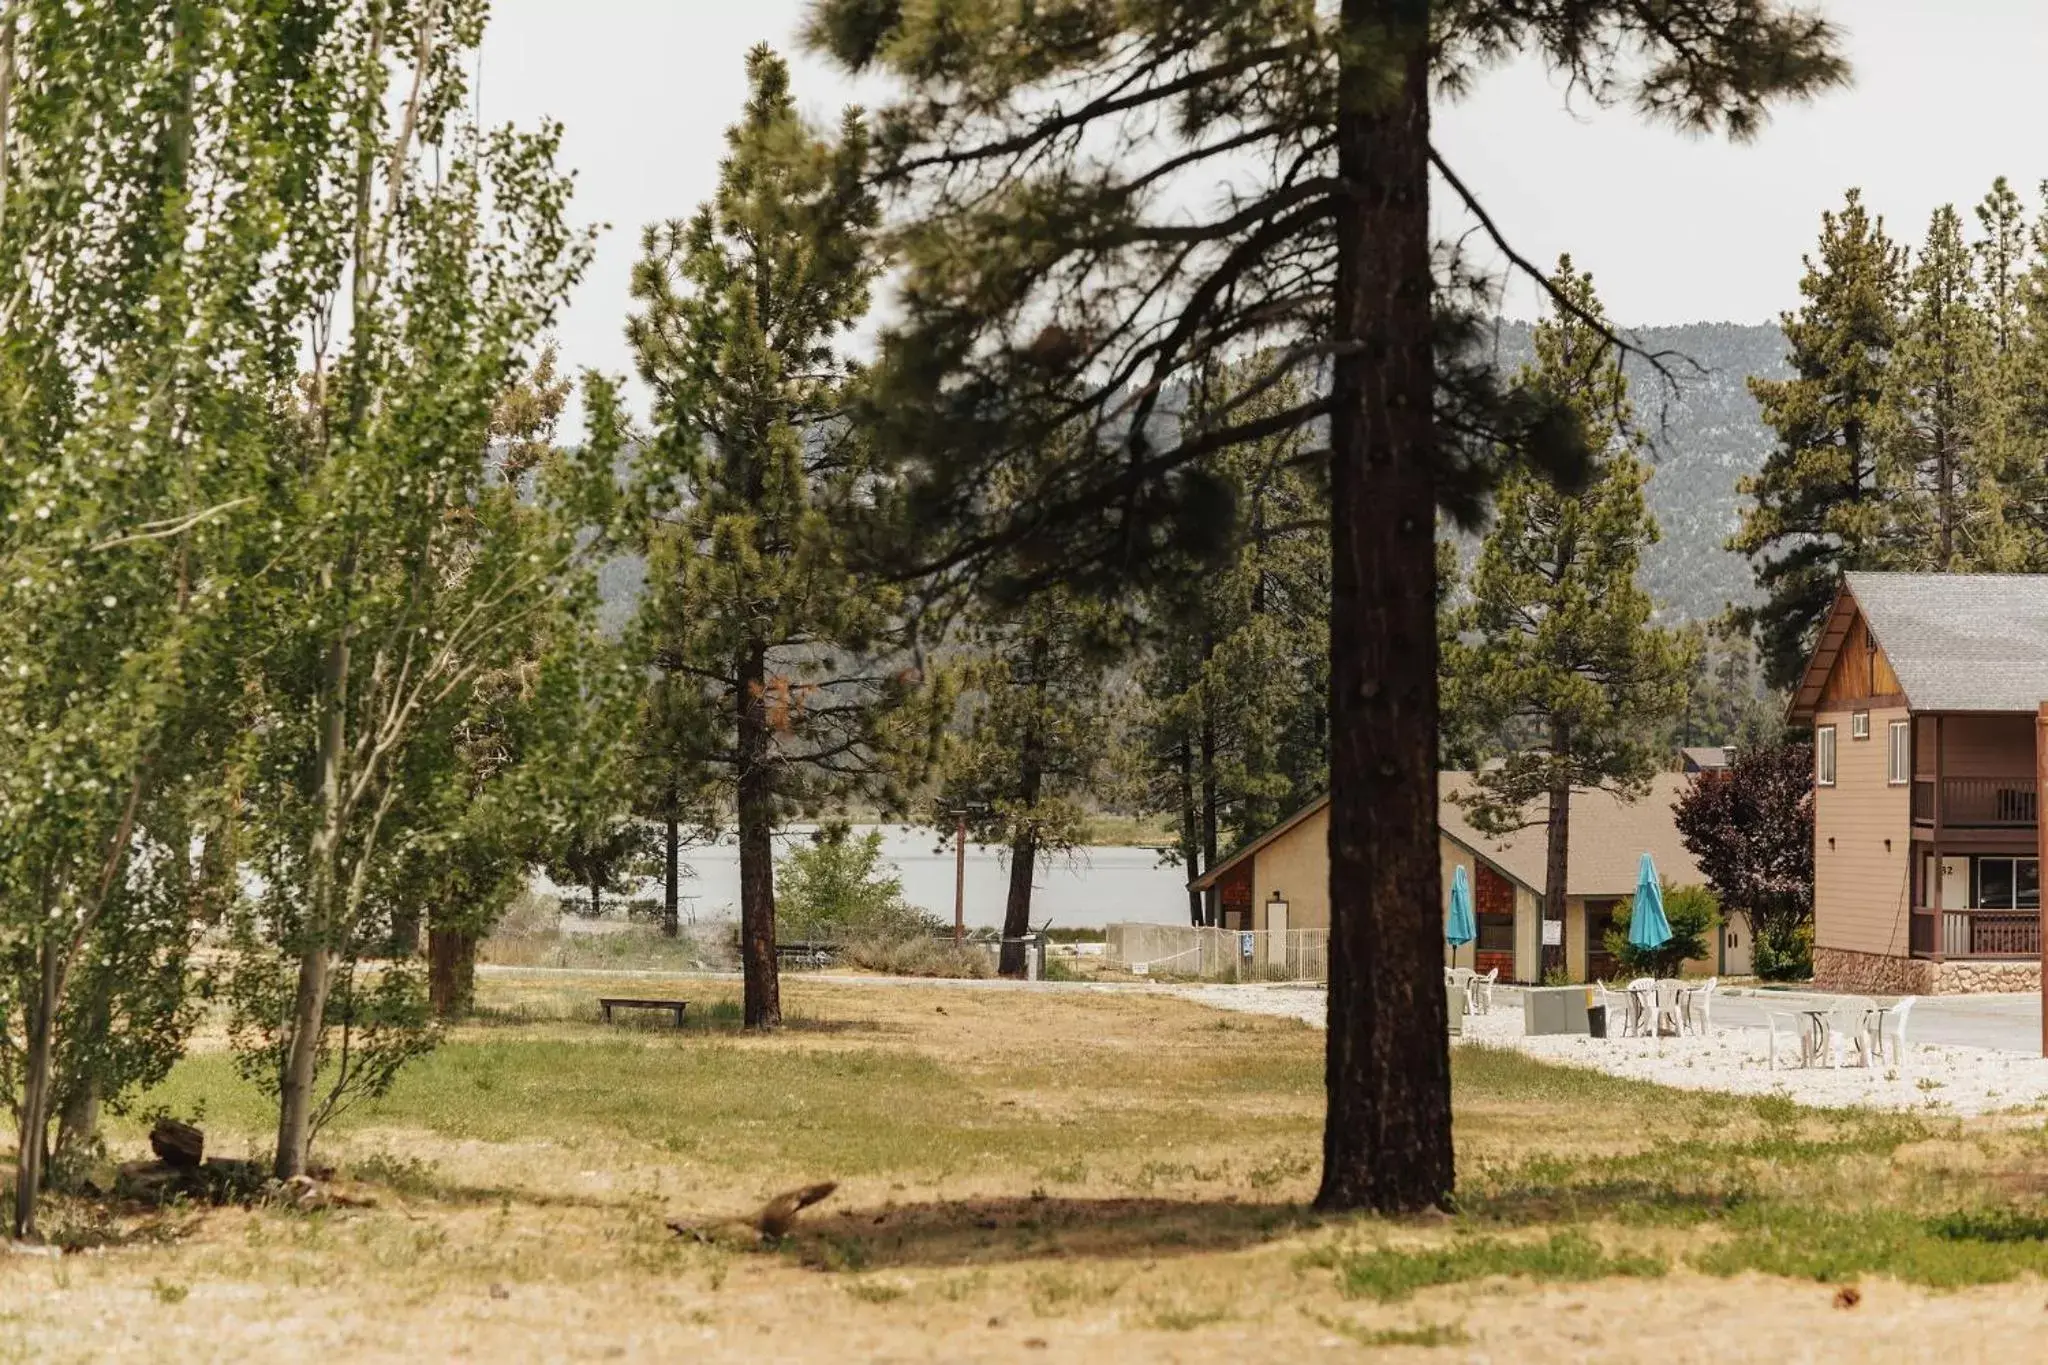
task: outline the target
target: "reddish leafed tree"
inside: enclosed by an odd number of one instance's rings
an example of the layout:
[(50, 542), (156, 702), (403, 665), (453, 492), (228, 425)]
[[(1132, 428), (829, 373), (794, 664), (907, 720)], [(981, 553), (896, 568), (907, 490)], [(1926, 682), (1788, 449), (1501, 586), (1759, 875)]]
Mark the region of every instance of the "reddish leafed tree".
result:
[(1790, 742), (1740, 753), (1725, 774), (1701, 773), (1675, 804), (1676, 824), (1683, 841), (1726, 909), (1748, 911), (1756, 936), (1781, 941), (1812, 915), (1814, 859), (1813, 757), (1810, 743)]

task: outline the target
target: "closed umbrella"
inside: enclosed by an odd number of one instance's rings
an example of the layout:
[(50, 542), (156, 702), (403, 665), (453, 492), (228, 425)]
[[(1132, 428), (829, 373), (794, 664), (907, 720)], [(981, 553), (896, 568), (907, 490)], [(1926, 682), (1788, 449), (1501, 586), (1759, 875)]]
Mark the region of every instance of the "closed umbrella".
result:
[(1449, 905), (1445, 933), (1446, 942), (1454, 948), (1471, 942), (1477, 937), (1471, 891), (1464, 866), (1455, 867), (1449, 898)]
[(1630, 918), (1628, 940), (1633, 947), (1646, 950), (1660, 947), (1671, 939), (1672, 933), (1664, 908), (1660, 884), (1652, 856), (1644, 851), (1639, 862), (1639, 877)]

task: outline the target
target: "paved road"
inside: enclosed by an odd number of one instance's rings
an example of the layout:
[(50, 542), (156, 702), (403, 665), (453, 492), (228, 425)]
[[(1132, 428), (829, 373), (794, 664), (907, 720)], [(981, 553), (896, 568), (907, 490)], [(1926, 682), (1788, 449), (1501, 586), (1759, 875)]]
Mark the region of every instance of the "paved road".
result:
[[(1909, 1036), (1917, 1042), (1992, 1049), (2035, 1057), (2042, 1056), (2041, 999), (2038, 993), (1924, 997), (1915, 1004), (1909, 1021)], [(1765, 1009), (1785, 1005), (1795, 1008), (1810, 1002), (1823, 1002), (1832, 997), (1808, 993), (1770, 991), (1753, 994), (1732, 994), (1718, 998), (1713, 1010), (1716, 1024), (1763, 1026)]]

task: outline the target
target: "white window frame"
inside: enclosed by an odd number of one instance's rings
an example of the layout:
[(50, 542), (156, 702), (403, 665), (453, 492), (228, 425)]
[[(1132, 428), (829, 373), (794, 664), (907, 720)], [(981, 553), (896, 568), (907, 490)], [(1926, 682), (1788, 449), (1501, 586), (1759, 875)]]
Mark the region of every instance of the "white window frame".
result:
[(1837, 785), (1837, 726), (1830, 724), (1815, 727), (1815, 782), (1818, 787), (1833, 787)]
[(1870, 738), (1870, 715), (1868, 711), (1857, 711), (1851, 713), (1851, 723), (1850, 727), (1852, 740), (1866, 740)]
[(1912, 751), (1910, 722), (1906, 720), (1894, 720), (1888, 723), (1888, 751), (1887, 784), (1891, 786), (1904, 786), (1910, 784), (1912, 777)]

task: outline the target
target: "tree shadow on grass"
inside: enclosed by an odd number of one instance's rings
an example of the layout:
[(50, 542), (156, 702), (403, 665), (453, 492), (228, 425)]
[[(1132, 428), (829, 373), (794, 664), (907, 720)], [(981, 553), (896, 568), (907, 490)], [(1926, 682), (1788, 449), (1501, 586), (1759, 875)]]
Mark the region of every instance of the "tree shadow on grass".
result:
[[(512, 1006), (480, 1007), (463, 1021), (465, 1026), (486, 1030), (531, 1028), (538, 1025), (581, 1026), (600, 1036), (610, 1034), (697, 1037), (748, 1037), (737, 1003), (720, 1002), (702, 1010), (693, 1007), (686, 1012), (684, 1025), (678, 1030), (670, 1016), (648, 1011), (618, 1012), (611, 1023), (604, 1023), (595, 1006), (570, 1012)], [(900, 1036), (913, 1032), (907, 1026), (860, 1019), (795, 1017), (786, 1016), (778, 1033), (801, 1036), (826, 1036), (863, 1033)]]
[(1024, 1197), (925, 1202), (846, 1210), (806, 1218), (781, 1246), (809, 1267), (825, 1270), (968, 1266), (1053, 1257), (1139, 1258), (1231, 1251), (1259, 1245), (1324, 1224), (1322, 1218), (1300, 1204), (1127, 1198)]

